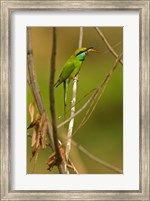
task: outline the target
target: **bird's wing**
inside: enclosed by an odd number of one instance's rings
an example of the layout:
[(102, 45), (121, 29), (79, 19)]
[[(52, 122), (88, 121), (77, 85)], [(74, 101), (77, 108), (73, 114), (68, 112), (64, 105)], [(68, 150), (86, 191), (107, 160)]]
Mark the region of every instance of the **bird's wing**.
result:
[(71, 62), (67, 62), (64, 67), (60, 75), (59, 79), (59, 83), (61, 83), (65, 81), (67, 79), (68, 79), (72, 72), (74, 71), (75, 67), (74, 62), (70, 61)]

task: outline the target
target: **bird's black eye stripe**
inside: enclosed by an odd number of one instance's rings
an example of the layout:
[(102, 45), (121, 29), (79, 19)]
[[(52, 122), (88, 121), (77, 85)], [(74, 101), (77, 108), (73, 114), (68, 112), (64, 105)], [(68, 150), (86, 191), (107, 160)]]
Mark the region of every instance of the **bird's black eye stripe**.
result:
[(90, 47), (86, 49), (81, 51), (75, 55), (77, 56), (84, 52), (85, 52), (90, 49), (93, 49), (93, 47)]
[(81, 51), (75, 55), (77, 56), (86, 51), (86, 50), (82, 51)]
[(93, 47), (90, 47), (86, 49), (86, 51), (90, 49), (93, 49)]

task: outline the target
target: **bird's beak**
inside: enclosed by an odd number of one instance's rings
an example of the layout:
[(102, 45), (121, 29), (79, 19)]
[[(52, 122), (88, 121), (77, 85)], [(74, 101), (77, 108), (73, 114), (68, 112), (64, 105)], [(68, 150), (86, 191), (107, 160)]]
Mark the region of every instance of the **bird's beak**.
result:
[(87, 53), (92, 52), (99, 53), (99, 51), (93, 49), (89, 49), (88, 48)]

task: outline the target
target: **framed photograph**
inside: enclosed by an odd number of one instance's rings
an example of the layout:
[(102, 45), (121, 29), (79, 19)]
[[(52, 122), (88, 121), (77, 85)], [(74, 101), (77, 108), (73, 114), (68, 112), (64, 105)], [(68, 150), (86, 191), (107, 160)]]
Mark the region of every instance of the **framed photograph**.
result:
[(1, 2), (1, 127), (1, 200), (137, 200), (150, 200), (149, 191), (149, 82), (149, 60), (150, 56), (149, 45), (149, 29), (150, 19), (149, 12), (150, 8), (149, 1), (58, 1), (5, 1)]

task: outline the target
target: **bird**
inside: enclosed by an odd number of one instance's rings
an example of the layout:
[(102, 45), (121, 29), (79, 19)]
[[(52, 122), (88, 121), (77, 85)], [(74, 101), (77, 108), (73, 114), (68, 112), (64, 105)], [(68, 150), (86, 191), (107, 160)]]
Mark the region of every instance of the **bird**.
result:
[(66, 107), (67, 100), (67, 96), (68, 86), (70, 82), (70, 80), (75, 78), (75, 77), (79, 72), (81, 68), (83, 62), (88, 54), (88, 53), (93, 52), (98, 52), (93, 47), (85, 48), (87, 47), (83, 47), (75, 50), (74, 52), (69, 58), (64, 65), (63, 69), (57, 81), (54, 85), (54, 87), (58, 87), (59, 85), (63, 83), (64, 85), (64, 107)]

